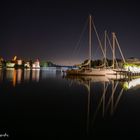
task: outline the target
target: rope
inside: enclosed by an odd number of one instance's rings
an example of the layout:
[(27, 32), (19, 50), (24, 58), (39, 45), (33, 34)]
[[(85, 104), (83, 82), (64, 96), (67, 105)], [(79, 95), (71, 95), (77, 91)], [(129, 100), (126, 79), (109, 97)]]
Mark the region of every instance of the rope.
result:
[(116, 42), (118, 46), (120, 52), (123, 60), (125, 64), (125, 59), (122, 52), (121, 48), (117, 39), (116, 34), (115, 36)]
[(92, 24), (96, 34), (98, 42), (99, 42), (99, 45), (103, 54), (104, 58), (105, 56), (105, 55), (102, 44), (99, 37), (97, 30), (94, 24), (93, 20), (92, 19)]
[(80, 47), (79, 43), (80, 45), (81, 40), (86, 29), (86, 28), (88, 21), (88, 19), (85, 23), (84, 27), (80, 35), (80, 37), (76, 44), (72, 53), (69, 59), (70, 63), (72, 60), (72, 59), (76, 53), (76, 49), (78, 53), (80, 48)]
[[(98, 46), (95, 51), (96, 52), (92, 54), (96, 56), (97, 52), (99, 48)], [(103, 39), (103, 37), (101, 41), (102, 43)], [(99, 44), (98, 45), (99, 47)]]

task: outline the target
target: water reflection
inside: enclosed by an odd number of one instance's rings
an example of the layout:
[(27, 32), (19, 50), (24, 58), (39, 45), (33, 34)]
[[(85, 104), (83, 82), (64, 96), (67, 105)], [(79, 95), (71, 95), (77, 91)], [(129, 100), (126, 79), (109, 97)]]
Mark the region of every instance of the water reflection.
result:
[(123, 84), (123, 88), (126, 90), (133, 89), (140, 88), (140, 78), (135, 78), (137, 79), (132, 79), (128, 81), (125, 81)]
[(18, 84), (21, 84), (23, 82), (39, 82), (41, 80), (49, 78), (55, 78), (59, 76), (62, 76), (61, 73), (62, 75), (61, 71), (58, 71), (50, 69), (42, 69), (44, 70), (36, 69), (31, 70), (29, 69), (20, 69), (8, 68), (6, 69), (0, 69), (0, 82), (2, 83), (3, 81), (7, 81), (12, 82), (12, 85), (15, 86)]
[(36, 70), (32, 70), (32, 80), (38, 82), (39, 81), (40, 73), (40, 69), (34, 69)]
[(1, 82), (6, 81), (12, 82), (12, 85), (15, 86), (18, 84), (21, 84), (23, 82), (33, 81), (38, 82), (40, 77), (40, 70), (31, 70), (23, 69), (25, 70), (21, 69), (17, 69), (11, 68), (10, 69), (2, 70), (0, 70), (0, 80)]
[(24, 79), (25, 81), (29, 81), (30, 79), (30, 73), (31, 73), (30, 69), (25, 69), (24, 72)]
[[(5, 69), (0, 69), (0, 80), (1, 84), (3, 81), (8, 81), (13, 83), (13, 86), (16, 86), (16, 84), (20, 84), (23, 82), (32, 82), (30, 81), (38, 82), (41, 80), (49, 78), (53, 78), (60, 77), (62, 76), (62, 72), (60, 71), (45, 69), (42, 70), (38, 69), (31, 70), (29, 69), (20, 69), (9, 68)], [(107, 84), (112, 85), (112, 94), (114, 94), (115, 90), (114, 92), (113, 88), (116, 89), (116, 84), (121, 84), (122, 88), (126, 90), (138, 88), (140, 88), (140, 78), (126, 79), (121, 78), (117, 79), (103, 76), (85, 76), (87, 77), (81, 76), (65, 76), (65, 77), (68, 81), (69, 79), (71, 83), (75, 82), (83, 85), (84, 86), (90, 91), (90, 84), (93, 83), (102, 83), (102, 85), (105, 89), (107, 85), (104, 83), (109, 83)]]
[[(124, 91), (124, 85), (128, 84), (131, 89), (140, 85), (139, 79), (117, 79), (109, 79), (103, 76), (98, 77), (94, 76), (65, 76), (63, 80), (61, 71), (40, 70), (16, 69), (4, 69), (0, 71), (0, 83), (2, 83), (3, 95), (10, 92), (12, 93), (16, 91), (18, 93), (22, 92), (24, 94), (17, 95), (17, 98), (13, 97), (16, 101), (11, 102), (16, 104), (18, 102), (19, 107), (22, 107), (21, 111), (28, 116), (29, 112), (31, 112), (31, 119), (27, 119), (22, 115), (25, 124), (28, 126), (34, 117), (36, 117), (37, 122), (39, 118), (34, 114), (41, 114), (40, 119), (44, 124), (44, 126), (48, 124), (48, 120), (52, 119), (49, 122), (54, 122), (53, 126), (59, 126), (64, 122), (63, 132), (66, 133), (65, 129), (66, 130), (72, 127), (73, 128), (69, 130), (71, 134), (71, 130), (80, 131), (80, 135), (84, 134), (89, 136), (94, 135), (97, 131), (97, 135), (103, 132), (107, 133), (111, 131), (115, 133), (119, 131), (127, 130), (127, 127), (123, 124), (129, 124), (130, 121), (134, 119), (139, 122), (139, 115), (136, 110), (136, 116), (133, 111), (135, 109), (139, 110), (138, 104), (132, 106), (132, 102), (138, 100), (134, 100), (134, 94), (127, 94), (132, 92)], [(4, 96), (4, 100), (4, 105), (1, 105), (1, 108), (5, 107), (5, 104), (9, 102), (8, 96)], [(24, 85), (17, 88), (6, 88), (10, 85), (16, 86), (21, 84)], [(35, 127), (32, 124), (30, 130), (40, 128), (39, 126)], [(6, 110), (14, 109), (10, 102), (9, 106)], [(34, 87), (34, 81), (37, 86), (40, 81), (39, 86)], [(32, 111), (29, 109), (32, 102)], [(30, 97), (26, 91), (30, 91)], [(35, 101), (44, 102), (39, 104)], [(9, 95), (11, 101), (11, 94), (7, 94), (5, 95)], [(27, 97), (30, 102), (27, 104)], [(16, 107), (15, 109), (15, 115), (17, 111), (18, 112)], [(67, 124), (69, 121), (72, 126)], [(22, 111), (23, 109), (28, 111), (24, 112)], [(42, 114), (45, 117), (42, 120)], [(67, 86), (71, 83), (71, 87)], [(138, 91), (132, 93), (140, 93)], [(38, 92), (40, 97), (38, 100), (38, 94)], [(130, 96), (133, 97), (130, 101)], [(43, 123), (38, 122), (38, 125)], [(60, 122), (59, 125), (55, 122)], [(74, 124), (76, 127), (73, 129)], [(136, 99), (139, 95), (137, 96), (135, 96)], [(38, 130), (40, 133), (41, 129)], [(10, 114), (8, 112), (7, 116)], [(130, 117), (130, 119), (125, 118)], [(56, 131), (60, 128), (58, 127)], [(128, 128), (130, 130), (131, 130), (129, 126)], [(49, 125), (52, 126), (52, 123)], [(23, 95), (27, 95), (26, 97)], [(133, 124), (137, 124), (136, 122)], [(129, 109), (129, 111), (126, 110)]]
[(91, 124), (94, 125), (95, 120), (99, 117), (103, 117), (103, 118), (108, 115), (110, 115), (112, 116), (117, 108), (117, 107), (122, 96), (124, 90), (121, 82), (120, 82), (116, 80), (110, 80), (106, 78), (108, 77), (96, 76), (85, 76), (87, 77), (81, 76), (66, 76), (65, 78), (72, 81), (82, 85), (87, 88), (87, 133)]
[(6, 79), (9, 81), (13, 81), (13, 79), (15, 75), (14, 71), (15, 73), (14, 68), (8, 68), (6, 71)]
[(0, 69), (0, 82), (3, 81), (3, 74), (4, 74), (2, 69)]
[(14, 70), (14, 74), (16, 75), (16, 80), (17, 84), (20, 84), (22, 80), (22, 73), (23, 73), (22, 69), (17, 69), (19, 70)]
[(51, 77), (55, 78), (56, 76), (56, 70), (54, 69), (44, 69), (40, 71), (42, 72), (41, 73), (40, 77), (41, 79), (45, 79), (49, 77), (53, 78)]

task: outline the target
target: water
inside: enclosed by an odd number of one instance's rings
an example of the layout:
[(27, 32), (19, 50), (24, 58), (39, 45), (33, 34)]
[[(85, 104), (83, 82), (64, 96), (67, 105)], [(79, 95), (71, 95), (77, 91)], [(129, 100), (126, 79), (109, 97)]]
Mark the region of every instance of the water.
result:
[(32, 138), (53, 139), (67, 139), (69, 138), (74, 139), (101, 138), (99, 137), (108, 138), (113, 138), (125, 136), (130, 136), (134, 137), (139, 136), (140, 126), (140, 93), (139, 86), (140, 82), (138, 80), (134, 82), (134, 87), (132, 81), (130, 82), (125, 81), (119, 82), (120, 81), (109, 80), (103, 77), (64, 77), (60, 71), (51, 70), (20, 70), (9, 69), (5, 70), (0, 70), (0, 134), (8, 133), (9, 138), (17, 138), (21, 139)]

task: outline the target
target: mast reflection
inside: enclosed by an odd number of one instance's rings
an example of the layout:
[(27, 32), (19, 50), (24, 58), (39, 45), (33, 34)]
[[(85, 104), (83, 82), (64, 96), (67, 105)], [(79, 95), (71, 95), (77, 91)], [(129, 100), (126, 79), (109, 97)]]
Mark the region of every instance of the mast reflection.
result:
[(122, 86), (120, 89), (119, 81), (111, 80), (104, 76), (103, 77), (101, 76), (66, 76), (65, 78), (72, 81), (82, 85), (87, 89), (87, 127), (87, 134), (89, 133), (89, 129), (91, 125), (94, 125), (95, 121), (98, 117), (102, 117), (103, 118), (108, 115), (113, 115), (118, 105), (124, 90)]

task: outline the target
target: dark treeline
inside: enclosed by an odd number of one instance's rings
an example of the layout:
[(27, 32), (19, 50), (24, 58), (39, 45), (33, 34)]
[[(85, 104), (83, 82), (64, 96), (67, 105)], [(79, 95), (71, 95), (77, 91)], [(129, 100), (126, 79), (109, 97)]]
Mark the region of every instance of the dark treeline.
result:
[[(102, 59), (100, 59), (96, 59), (98, 60), (93, 60), (95, 61), (91, 60), (91, 67), (95, 68), (94, 67), (102, 66), (106, 64), (106, 66), (111, 67), (113, 63), (113, 60), (111, 59), (106, 59), (106, 63), (105, 60), (105, 59), (100, 60)], [(117, 62), (118, 66), (122, 66), (122, 60), (120, 59), (116, 59), (115, 63)], [(84, 64), (88, 62), (88, 58), (87, 60), (86, 60), (81, 64)], [(115, 65), (116, 65), (117, 64), (115, 64)]]

